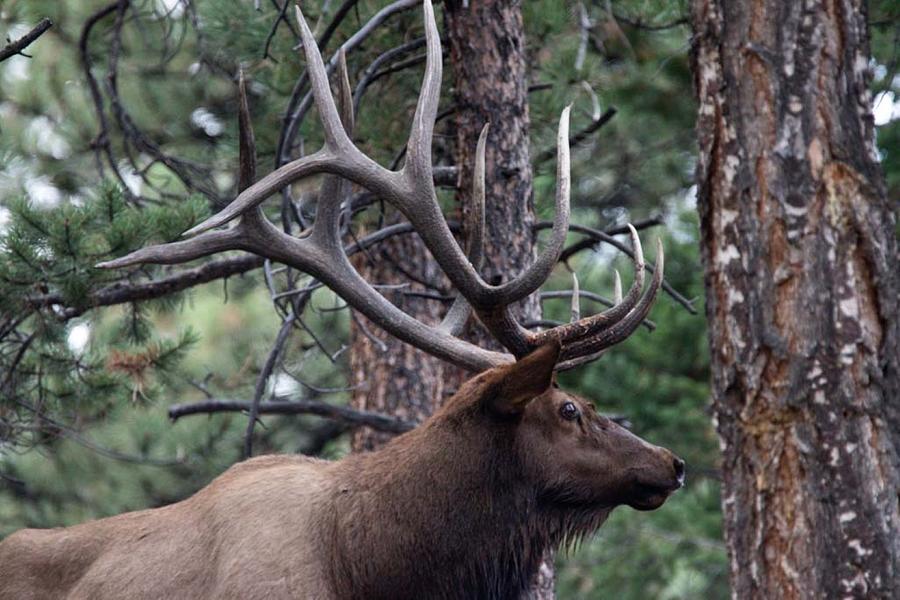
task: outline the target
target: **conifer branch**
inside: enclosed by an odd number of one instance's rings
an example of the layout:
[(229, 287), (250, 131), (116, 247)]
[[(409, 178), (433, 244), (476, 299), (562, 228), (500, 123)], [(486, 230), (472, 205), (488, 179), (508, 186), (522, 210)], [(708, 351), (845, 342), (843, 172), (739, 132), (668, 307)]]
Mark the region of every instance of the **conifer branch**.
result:
[(48, 18), (43, 18), (35, 27), (26, 34), (17, 40), (9, 42), (4, 48), (0, 49), (0, 62), (4, 61), (13, 56), (18, 55), (29, 56), (24, 54), (23, 50), (36, 40), (48, 30), (52, 25), (52, 21)]

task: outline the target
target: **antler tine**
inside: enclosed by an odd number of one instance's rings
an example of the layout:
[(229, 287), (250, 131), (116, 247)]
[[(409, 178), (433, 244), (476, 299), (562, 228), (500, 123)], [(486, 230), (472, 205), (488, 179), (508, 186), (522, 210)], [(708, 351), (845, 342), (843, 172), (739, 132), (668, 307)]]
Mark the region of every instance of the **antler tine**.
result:
[(194, 239), (150, 246), (139, 249), (125, 256), (96, 264), (95, 268), (108, 269), (120, 268), (144, 264), (179, 264), (220, 252), (237, 249), (242, 238), (235, 228), (222, 231), (208, 232)]
[(580, 290), (579, 281), (576, 273), (574, 271), (572, 274), (573, 281), (571, 301), (571, 315), (570, 322), (576, 322), (581, 319), (580, 298)]
[(243, 67), (240, 67), (238, 76), (239, 104), (238, 116), (239, 132), (239, 167), (238, 190), (243, 191), (255, 182), (256, 175), (256, 153), (255, 138), (252, 126), (246, 89), (246, 82)]
[[(340, 236), (340, 220), (342, 212), (342, 203), (346, 198), (350, 189), (349, 181), (337, 175), (328, 175), (320, 188), (312, 237), (315, 242), (332, 253), (342, 253), (342, 246)], [(339, 107), (341, 123), (348, 139), (352, 137), (355, 124), (352, 96), (344, 50), (339, 50), (337, 73), (339, 89)]]
[(327, 147), (342, 148), (352, 144), (346, 134), (331, 91), (325, 66), (316, 41), (306, 22), (299, 5), (295, 5), (295, 15), (300, 29), (301, 39), (307, 63), (310, 83), (324, 133)]
[(472, 202), (469, 213), (468, 226), (467, 253), (470, 262), (476, 270), (481, 268), (484, 256), (485, 214), (486, 194), (486, 142), (490, 127), (490, 123), (486, 123), (481, 132), (476, 146), (475, 165), (473, 176), (473, 185)]
[(550, 240), (535, 262), (515, 279), (488, 291), (488, 297), (498, 304), (508, 304), (518, 301), (538, 289), (547, 279), (558, 261), (563, 248), (568, 231), (570, 214), (570, 189), (571, 185), (569, 135), (569, 120), (571, 104), (561, 112), (557, 137), (557, 177), (555, 215)]
[(426, 61), (425, 72), (408, 141), (406, 162), (402, 171), (408, 174), (413, 186), (425, 186), (425, 190), (430, 191), (433, 186), (431, 174), (432, 170), (432, 158), (431, 148), (434, 126), (438, 108), (442, 75), (442, 55), (440, 37), (437, 27), (431, 0), (423, 0), (426, 46)]
[(657, 257), (656, 268), (650, 286), (637, 305), (623, 318), (599, 334), (570, 343), (563, 348), (562, 355), (563, 361), (557, 366), (557, 370), (566, 370), (597, 358), (602, 351), (626, 339), (641, 323), (645, 319), (651, 308), (662, 282), (664, 267), (664, 253), (661, 240), (657, 239)]
[(352, 138), (355, 127), (355, 121), (354, 106), (346, 58), (346, 53), (342, 47), (338, 54), (338, 79), (340, 88), (339, 101), (339, 111), (342, 125), (348, 139)]
[[(343, 47), (338, 52), (338, 77), (340, 88), (339, 103), (338, 107), (343, 125), (348, 138), (352, 141), (355, 129), (355, 106), (349, 78), (349, 74), (346, 61), (346, 53)], [(348, 181), (343, 180), (347, 190), (339, 194), (340, 203), (343, 207), (341, 211), (341, 218), (337, 221), (336, 226), (339, 230), (336, 236), (339, 240), (342, 223), (344, 227), (348, 226), (352, 216), (351, 206), (347, 197), (351, 187)]]
[(260, 204), (274, 192), (295, 181), (316, 174), (326, 172), (339, 172), (339, 167), (337, 159), (324, 149), (294, 161), (270, 173), (239, 194), (237, 198), (219, 212), (184, 232), (181, 236), (186, 237), (193, 236), (227, 223)]
[(622, 294), (622, 286), (621, 277), (617, 269), (614, 269), (614, 304), (618, 304), (622, 302), (623, 299)]
[[(467, 257), (476, 271), (482, 266), (484, 255), (485, 214), (485, 161), (486, 141), (489, 130), (490, 124), (486, 123), (482, 130), (477, 143), (473, 176), (472, 202), (467, 218)], [(456, 298), (438, 328), (455, 335), (459, 335), (471, 314), (471, 306), (460, 293)]]
[[(624, 299), (617, 298), (616, 304), (607, 310), (592, 316), (586, 317), (578, 321), (556, 327), (550, 330), (534, 333), (529, 336), (529, 346), (535, 347), (553, 339), (560, 341), (563, 345), (574, 340), (586, 338), (605, 328), (614, 324), (627, 315), (636, 305), (640, 299), (644, 284), (645, 264), (642, 247), (637, 231), (632, 225), (628, 224), (631, 241), (634, 252), (634, 279), (630, 288)], [(619, 295), (621, 295), (621, 280), (618, 281)]]

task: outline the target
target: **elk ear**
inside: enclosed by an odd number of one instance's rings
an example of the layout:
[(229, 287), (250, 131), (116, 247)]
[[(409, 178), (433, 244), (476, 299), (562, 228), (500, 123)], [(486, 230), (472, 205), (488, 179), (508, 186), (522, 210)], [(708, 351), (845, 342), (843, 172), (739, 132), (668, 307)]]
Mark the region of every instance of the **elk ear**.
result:
[(530, 401), (544, 393), (554, 382), (554, 369), (558, 360), (561, 348), (559, 342), (553, 340), (546, 343), (513, 364), (502, 368), (497, 375), (498, 379), (492, 386), (487, 398), (488, 408), (497, 415), (512, 416), (522, 413)]

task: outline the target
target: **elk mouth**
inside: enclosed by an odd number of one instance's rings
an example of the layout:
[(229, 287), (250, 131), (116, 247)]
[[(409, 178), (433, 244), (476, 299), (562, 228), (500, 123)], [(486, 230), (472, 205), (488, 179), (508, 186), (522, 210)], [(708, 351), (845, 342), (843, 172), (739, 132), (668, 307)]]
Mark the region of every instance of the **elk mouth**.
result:
[(672, 479), (666, 477), (663, 483), (658, 480), (654, 481), (640, 480), (636, 481), (633, 489), (631, 499), (627, 504), (635, 509), (644, 511), (658, 509), (673, 492), (683, 487), (685, 479), (685, 461), (675, 456), (672, 461)]
[(637, 482), (635, 486), (632, 497), (627, 504), (631, 507), (637, 510), (644, 511), (654, 510), (662, 506), (669, 496), (675, 491), (681, 488), (683, 484), (681, 480), (676, 480), (668, 484), (647, 483)]

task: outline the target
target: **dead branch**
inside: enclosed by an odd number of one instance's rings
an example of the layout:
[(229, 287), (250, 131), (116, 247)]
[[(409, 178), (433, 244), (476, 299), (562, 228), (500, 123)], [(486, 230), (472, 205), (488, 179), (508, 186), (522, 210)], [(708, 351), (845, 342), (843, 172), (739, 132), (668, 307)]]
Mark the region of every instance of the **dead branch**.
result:
[(36, 40), (52, 26), (52, 21), (48, 18), (43, 18), (33, 29), (20, 38), (14, 41), (10, 41), (4, 48), (0, 49), (0, 62), (4, 61), (13, 56), (20, 55), (28, 57), (23, 51), (32, 43)]

